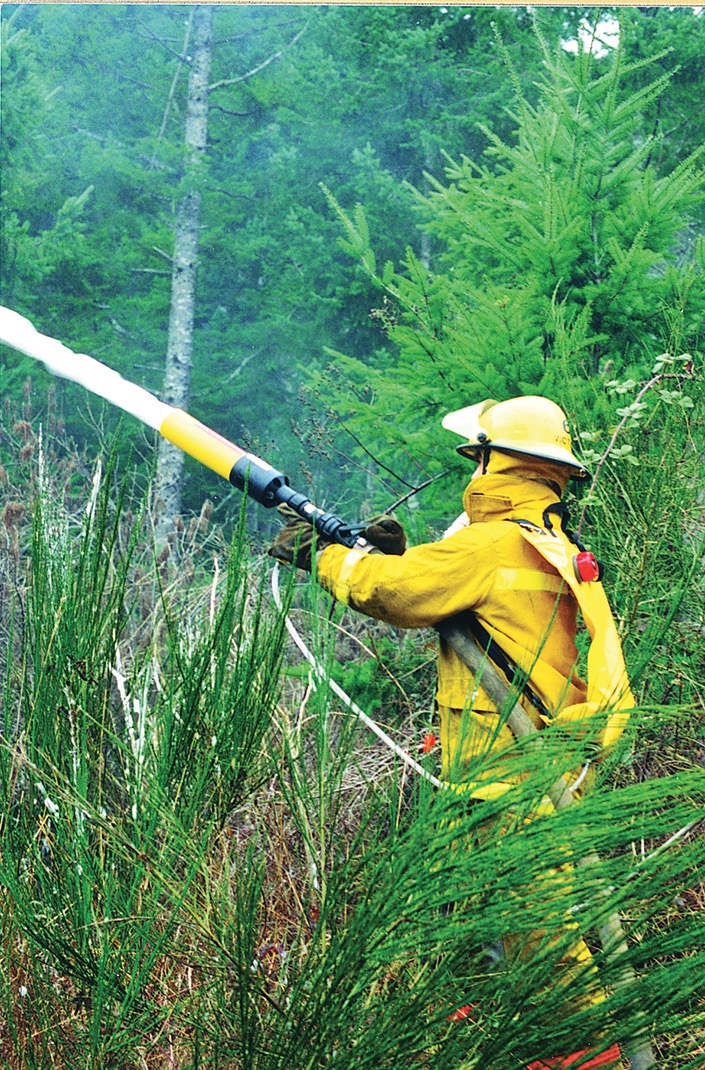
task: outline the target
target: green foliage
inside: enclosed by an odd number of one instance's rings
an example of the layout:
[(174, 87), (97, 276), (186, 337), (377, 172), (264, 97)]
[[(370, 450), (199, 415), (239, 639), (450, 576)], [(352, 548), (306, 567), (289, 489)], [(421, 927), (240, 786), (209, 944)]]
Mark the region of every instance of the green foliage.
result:
[[(683, 263), (676, 239), (704, 193), (698, 151), (667, 172), (659, 172), (640, 130), (644, 110), (668, 91), (669, 75), (660, 75), (633, 92), (629, 86), (650, 64), (625, 62), (621, 47), (602, 60), (580, 50), (575, 58), (559, 50), (552, 54), (539, 33), (543, 69), (537, 101), (528, 100), (505, 45), (497, 41), (515, 84), (515, 132), (502, 138), (486, 127), (488, 146), (483, 164), (467, 157), (448, 164), (445, 184), (428, 175), (432, 193), (415, 192), (424, 226), (437, 244), (431, 269), (409, 248), (402, 266), (377, 267), (360, 205), (349, 215), (334, 194), (326, 193), (346, 233), (343, 247), (363, 264), (383, 294), (374, 314), (398, 354), (393, 371), (337, 352), (321, 393), (342, 407), (344, 421), (382, 464), (411, 482), (439, 471), (437, 424), (443, 413), (483, 398), (545, 392), (565, 407), (577, 431), (590, 431), (591, 423), (615, 412), (604, 384), (618, 376), (640, 380), (660, 352), (676, 354), (699, 345), (703, 255), (697, 244), (689, 261)], [(427, 518), (431, 521), (449, 512), (439, 493), (428, 495)]]
[(599, 398), (593, 411), (594, 427), (581, 433), (587, 462), (595, 475), (581, 498), (572, 502), (577, 528), (607, 566), (607, 581), (634, 680), (646, 700), (660, 704), (673, 694), (673, 681), (681, 676), (678, 696), (696, 704), (699, 700), (693, 683), (702, 670), (696, 639), (702, 617), (703, 591), (700, 575), (704, 536), (697, 506), (702, 490), (702, 474), (696, 443), (701, 433), (703, 400), (702, 383), (688, 355), (675, 358), (664, 355), (655, 362), (650, 380), (639, 383), (629, 379), (598, 384), (606, 399)]
[[(513, 905), (520, 901), (526, 913), (520, 925), (525, 933), (543, 916), (552, 878), (547, 869), (559, 840), (570, 844), (577, 854), (596, 838), (607, 849), (604, 822), (597, 834), (597, 812), (588, 807), (583, 813), (584, 823), (577, 836), (574, 811), (564, 822), (539, 823), (490, 842), (482, 834), (482, 825), (496, 817), (491, 806), (472, 810), (461, 823), (474, 848), (465, 852), (459, 844), (457, 801), (442, 796), (429, 808), (423, 804), (411, 829), (393, 841), (393, 850), (376, 857), (365, 871), (342, 865), (329, 886), (331, 900), (362, 878), (368, 892), (346, 926), (333, 925), (325, 955), (312, 954), (290, 990), (289, 1013), (284, 1017), (269, 1016), (277, 1041), (271, 1054), (263, 1056), (262, 1065), (280, 1065), (295, 1061), (313, 1065), (334, 1057), (342, 1065), (398, 1066), (400, 1059), (451, 1067), (462, 1061), (508, 1068), (565, 1048), (589, 1043), (590, 1029), (607, 1027), (612, 1035), (626, 1036), (627, 1021), (638, 1030), (640, 1020), (671, 1016), (674, 1008), (658, 1010), (659, 995), (676, 991), (673, 974), (654, 990), (644, 983), (631, 992), (616, 992), (599, 1010), (574, 1014), (564, 1026), (545, 987), (555, 978), (557, 956), (567, 947), (561, 939), (551, 950), (546, 945), (531, 970), (514, 969), (510, 984), (503, 967), (488, 970), (482, 960), (482, 943), (500, 935)], [(576, 871), (570, 877), (572, 901), (581, 903), (581, 923), (587, 920), (583, 911), (595, 918), (595, 888), (612, 879), (622, 907), (626, 910), (637, 878), (647, 890), (649, 863), (630, 872), (614, 860), (601, 873)], [(467, 999), (473, 1006), (466, 1026), (448, 1024), (448, 1015)], [(617, 981), (620, 967), (598, 956), (600, 972)], [(642, 930), (641, 963), (647, 961), (654, 949), (649, 936)], [(616, 815), (626, 798), (612, 797)], [(578, 990), (589, 983), (585, 975), (576, 981)], [(695, 981), (689, 997), (682, 993), (688, 1006), (698, 985)], [(485, 864), (492, 880), (483, 882)], [(671, 935), (675, 945), (680, 941), (676, 929)], [(601, 899), (600, 911), (610, 906)]]
[[(340, 648), (341, 624), (313, 584), (306, 596), (321, 670), (311, 685), (279, 694), (283, 618), (262, 606), (257, 571), (241, 536), (230, 551), (227, 574), (190, 568), (184, 543), (178, 571), (144, 558), (142, 518), (131, 515), (109, 475), (84, 486), (69, 512), (39, 443), (33, 461), (37, 478), (4, 493), (3, 528), (9, 551), (0, 561), (4, 732), (0, 748), (2, 807), (0, 873), (3, 1034), (9, 1067), (106, 1066), (139, 1056), (150, 1066), (216, 1063), (226, 1067), (367, 1066), (490, 1064), (500, 1070), (593, 1043), (596, 1033), (624, 1043), (642, 1028), (662, 1047), (666, 1070), (694, 1066), (701, 1029), (702, 913), (698, 908), (704, 842), (695, 833), (704, 804), (701, 766), (674, 749), (674, 736), (693, 716), (687, 705), (639, 710), (593, 794), (576, 808), (534, 814), (558, 774), (580, 762), (581, 744), (546, 730), (539, 750), (524, 744), (501, 756), (522, 777), (510, 795), (469, 807), (465, 798), (401, 776), (395, 759), (381, 753), (331, 695), (326, 668)], [(593, 972), (580, 969), (570, 985), (571, 1006), (556, 1008), (555, 974), (577, 931), (590, 936), (598, 978), (609, 998), (589, 1008), (577, 1006), (596, 984)], [(507, 932), (526, 936), (538, 927), (551, 934), (531, 962), (489, 961), (486, 950)], [(624, 917), (629, 949), (600, 951), (593, 934), (616, 908)], [(38, 486), (29, 546), (31, 569), (20, 568), (24, 546), (17, 500)], [(373, 641), (403, 688), (409, 651), (390, 657), (390, 635)], [(644, 774), (648, 741), (659, 742), (661, 766)], [(471, 1018), (450, 1023), (449, 1014), (472, 1004)], [(689, 415), (658, 397), (659, 413)], [(637, 984), (624, 984), (626, 967), (637, 972)], [(662, 767), (667, 747), (674, 766)]]
[[(373, 243), (383, 262), (408, 243), (419, 252), (421, 241), (406, 181), (423, 186), (425, 169), (438, 167), (442, 147), (461, 141), (475, 158), (487, 144), (476, 120), (494, 121), (509, 130), (503, 111), (510, 95), (499, 57), (490, 50), (492, 17), (499, 21), (515, 61), (532, 64), (530, 21), (521, 9), (495, 12), (479, 8), (311, 7), (278, 11), (253, 5), (216, 6), (208, 149), (201, 186), (203, 198), (192, 398), (194, 414), (229, 437), (255, 449), (323, 496), (338, 498), (338, 466), (313, 448), (298, 396), (303, 371), (324, 363), (323, 345), (376, 359), (380, 336), (369, 314), (376, 288), (362, 269), (354, 271), (336, 245), (337, 226), (319, 189), (323, 181), (343, 200), (363, 200)], [(12, 158), (4, 171), (6, 255), (1, 259), (3, 300), (76, 349), (96, 356), (157, 394), (161, 389), (169, 305), (174, 213), (181, 175), (186, 67), (177, 59), (184, 49), (189, 7), (144, 5), (138, 8), (94, 5), (80, 10), (53, 4), (2, 8), (6, 36), (15, 35), (16, 57), (3, 65), (3, 106)], [(141, 437), (107, 410), (97, 415), (109, 439), (118, 434), (121, 460)], [(184, 507), (197, 514), (206, 491), (204, 472), (189, 465), (184, 486)], [(90, 441), (78, 393), (69, 391), (63, 417), (79, 442)], [(92, 194), (59, 242), (54, 223), (65, 205), (92, 186)], [(14, 371), (19, 358), (6, 354), (3, 368)], [(220, 505), (235, 513), (223, 488)]]
[(86, 1057), (102, 1058), (101, 1017), (115, 1006), (113, 1051), (125, 1045), (125, 1031), (149, 1027), (143, 992), (157, 960), (174, 929), (169, 915), (179, 908), (202, 862), (206, 842), (232, 809), (254, 790), (261, 775), (260, 748), (278, 692), (278, 669), (282, 648), (281, 622), (264, 623), (258, 593), (250, 588), (243, 543), (233, 551), (221, 590), (177, 625), (169, 619), (142, 651), (132, 640), (139, 603), (135, 603), (134, 553), (141, 524), (133, 522), (127, 539), (122, 516), (122, 493), (113, 494), (110, 476), (96, 482), (83, 520), (68, 522), (63, 504), (55, 499), (46, 456), (39, 455), (40, 494), (36, 506), (26, 610), (10, 624), (5, 670), (0, 778), (4, 802), (2, 885), (12, 896), (12, 919), (56, 969), (68, 974), (91, 1002), (94, 1021), (83, 1039)]
[[(76, 244), (81, 242), (82, 232), (79, 217), (92, 189), (89, 185), (80, 196), (68, 197), (51, 208), (44, 199), (46, 192), (43, 175), (36, 170), (37, 155), (53, 157), (53, 150), (47, 131), (56, 107), (55, 92), (44, 79), (36, 43), (26, 28), (16, 28), (16, 14), (2, 21), (2, 73), (3, 83), (2, 114), (3, 136), (0, 160), (3, 176), (0, 251), (3, 300), (8, 303), (20, 302), (18, 307), (24, 309), (39, 296), (57, 261), (74, 259)], [(41, 227), (35, 225), (41, 210), (44, 218)]]
[(429, 686), (429, 669), (434, 660), (421, 642), (413, 642), (413, 637), (393, 638), (370, 631), (353, 646), (355, 656), (339, 665), (332, 664), (330, 670), (332, 676), (359, 706), (386, 725), (399, 726), (424, 703), (430, 711), (432, 704)]
[[(564, 404), (599, 477), (587, 494), (584, 536), (604, 561), (642, 709), (582, 806), (527, 821), (557, 776), (580, 755), (547, 731), (540, 752), (519, 745), (513, 759), (523, 780), (510, 796), (468, 808), (466, 800), (407, 780), (339, 708), (324, 679), (279, 691), (283, 620), (266, 609), (241, 530), (221, 576), (224, 544), (198, 558), (186, 533), (170, 561), (145, 559), (142, 522), (107, 483), (86, 501), (91, 469), (40, 436), (23, 386), (28, 363), (3, 353), (3, 390), (10, 396), (2, 431), (0, 585), (2, 693), (0, 898), (3, 1060), (11, 1067), (160, 1066), (286, 1067), (517, 1066), (588, 1044), (599, 1033), (627, 1044), (642, 1028), (655, 1037), (665, 1070), (696, 1066), (702, 1044), (702, 701), (699, 469), (702, 405), (698, 360), (702, 249), (687, 268), (673, 242), (699, 195), (699, 170), (666, 138), (645, 148), (645, 128), (672, 107), (669, 59), (653, 57), (646, 13), (626, 14), (622, 57), (557, 56), (536, 46), (526, 9), (342, 7), (283, 10), (225, 6), (216, 10), (217, 42), (196, 335), (195, 413), (236, 439), (279, 448), (282, 465), (363, 514), (441, 468), (437, 432), (440, 413), (483, 397), (543, 389)], [(168, 301), (169, 243), (179, 179), (185, 7), (30, 5), (4, 10), (3, 104), (11, 180), (5, 183), (3, 297), (46, 329), (158, 391)], [(418, 744), (407, 710), (429, 712), (421, 647), (367, 635), (374, 657), (335, 662), (341, 621), (312, 598), (321, 659), (370, 708)], [(565, 913), (589, 939), (607, 999), (597, 1007), (556, 1014), (555, 974), (575, 935)], [(485, 949), (507, 932), (527, 935), (539, 927), (551, 935), (530, 963), (488, 962)], [(47, 411), (48, 424), (87, 410), (94, 424), (82, 436), (112, 438), (115, 424), (61, 384)], [(454, 513), (446, 481), (404, 517), (415, 536)], [(663, 12), (675, 42), (697, 68), (696, 17)], [(594, 933), (617, 907), (626, 923), (628, 951), (600, 950)], [(336, 363), (302, 405), (299, 365), (315, 365), (326, 345)], [(568, 35), (584, 9), (547, 9), (540, 15), (545, 39)], [(26, 589), (23, 517), (40, 481)], [(433, 178), (442, 148), (452, 153), (446, 184)], [(581, 971), (570, 992), (585, 997), (595, 978)], [(192, 468), (188, 502), (199, 505), (204, 487)], [(449, 1023), (449, 1014), (469, 1003), (473, 1018)], [(623, 985), (625, 966), (637, 971), (637, 985)], [(504, 44), (490, 48), (495, 19)]]
[[(334, 416), (325, 430), (331, 449), (317, 450), (298, 394), (303, 371), (322, 365), (325, 349), (358, 359), (358, 384), (396, 363), (396, 346), (409, 353), (394, 385), (416, 453), (451, 391), (466, 399), (468, 381), (497, 396), (563, 381), (555, 309), (572, 325), (588, 323), (577, 360), (586, 371), (613, 358), (621, 368), (643, 359), (644, 334), (652, 357), (664, 348), (659, 323), (680, 305), (687, 337), (670, 351), (692, 350), (698, 329), (699, 281), (683, 303), (680, 273), (660, 264), (689, 195), (685, 148), (697, 142), (690, 109), (681, 148), (667, 138), (666, 121), (697, 60), (701, 21), (688, 12), (624, 13), (621, 59), (552, 55), (553, 43), (569, 38), (588, 9), (545, 9), (533, 13), (546, 43), (537, 49), (531, 14), (523, 9), (315, 7), (280, 20), (270, 8), (217, 7), (207, 160), (202, 180), (203, 214), (192, 409), (211, 426), (264, 454), (322, 497), (340, 502), (337, 458), (351, 447)], [(161, 384), (169, 303), (171, 236), (181, 170), (184, 64), (180, 64), (188, 7), (3, 7), (4, 182), (2, 299), (80, 351), (92, 353), (158, 394)], [(322, 181), (341, 204), (365, 203), (362, 258), (399, 294), (370, 318), (377, 285), (363, 265), (353, 270), (336, 242), (337, 221), (319, 190)], [(80, 395), (69, 388), (61, 417), (79, 442), (89, 441)], [(122, 460), (140, 436), (108, 410), (95, 414), (109, 439), (118, 433)], [(189, 465), (184, 503), (198, 513), (209, 476)], [(3, 353), (8, 389), (17, 392), (28, 362)], [(369, 496), (368, 480), (348, 472), (348, 501)], [(402, 460), (401, 478), (436, 470), (429, 454), (418, 471)], [(457, 158), (444, 185), (437, 182), (445, 152)], [(406, 245), (410, 255), (397, 274), (388, 266)], [(654, 47), (662, 25), (672, 52)]]
[(698, 83), (703, 43), (703, 24), (697, 9), (686, 7), (674, 7), (661, 10), (651, 8), (625, 8), (622, 14), (625, 30), (624, 54), (627, 62), (635, 67), (630, 79), (635, 88), (642, 88), (650, 79), (653, 69), (648, 61), (654, 62), (656, 70), (668, 72), (670, 77), (668, 93), (647, 105), (642, 112), (642, 137), (653, 137), (653, 153), (660, 170), (669, 169), (703, 144), (702, 117), (699, 110), (691, 107), (694, 88)]

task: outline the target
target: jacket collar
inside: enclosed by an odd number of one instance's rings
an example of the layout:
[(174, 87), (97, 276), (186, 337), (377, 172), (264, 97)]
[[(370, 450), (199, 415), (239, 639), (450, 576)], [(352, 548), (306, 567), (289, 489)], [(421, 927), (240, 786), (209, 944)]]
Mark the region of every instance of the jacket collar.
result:
[(528, 519), (542, 527), (544, 510), (560, 501), (559, 497), (547, 483), (536, 478), (534, 471), (520, 474), (518, 470), (511, 473), (492, 474), (488, 473), (470, 482), (464, 492), (463, 505), (471, 523), (498, 521), (509, 519)]

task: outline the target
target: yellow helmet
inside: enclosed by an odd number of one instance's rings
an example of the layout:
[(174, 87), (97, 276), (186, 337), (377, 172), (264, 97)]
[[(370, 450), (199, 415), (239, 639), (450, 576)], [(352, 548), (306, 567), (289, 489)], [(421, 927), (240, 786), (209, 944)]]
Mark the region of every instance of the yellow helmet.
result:
[(587, 478), (588, 472), (572, 453), (571, 439), (565, 412), (553, 402), (540, 396), (526, 396), (500, 402), (490, 399), (448, 414), (443, 418), (442, 426), (469, 440), (457, 448), (458, 452), (476, 459), (487, 448), (527, 455), (568, 466), (574, 478)]

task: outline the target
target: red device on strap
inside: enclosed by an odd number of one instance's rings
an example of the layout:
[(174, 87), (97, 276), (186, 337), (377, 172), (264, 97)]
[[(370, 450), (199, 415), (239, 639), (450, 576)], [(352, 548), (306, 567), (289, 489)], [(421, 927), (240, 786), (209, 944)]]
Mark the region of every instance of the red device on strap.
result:
[(582, 551), (573, 557), (573, 565), (576, 576), (581, 582), (588, 582), (601, 579), (602, 573), (602, 568), (599, 562), (591, 551)]

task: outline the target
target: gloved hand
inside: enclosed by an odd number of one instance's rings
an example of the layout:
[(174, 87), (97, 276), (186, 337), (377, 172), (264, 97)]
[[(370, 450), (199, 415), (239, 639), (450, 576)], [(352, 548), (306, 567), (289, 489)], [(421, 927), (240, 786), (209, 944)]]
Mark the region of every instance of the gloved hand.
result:
[[(287, 522), (279, 532), (267, 553), (279, 561), (308, 571), (312, 571), (312, 551), (314, 540), (314, 530), (311, 524), (301, 519), (297, 513), (287, 505), (280, 505), (277, 510)], [(391, 516), (381, 515), (372, 519), (368, 525), (360, 534), (363, 539), (386, 554), (399, 556), (404, 553), (406, 546), (406, 538), (402, 525)], [(332, 543), (318, 535), (315, 540), (316, 552), (320, 551)]]
[(394, 517), (387, 515), (380, 515), (372, 519), (362, 534), (363, 538), (379, 549), (385, 554), (390, 555), (401, 556), (406, 550), (406, 536), (402, 526)]
[(326, 540), (317, 536), (311, 523), (302, 519), (289, 505), (281, 504), (277, 510), (286, 523), (277, 534), (267, 553), (281, 563), (290, 564), (307, 571), (312, 571), (312, 550), (315, 537), (316, 551), (320, 550), (331, 544)]

